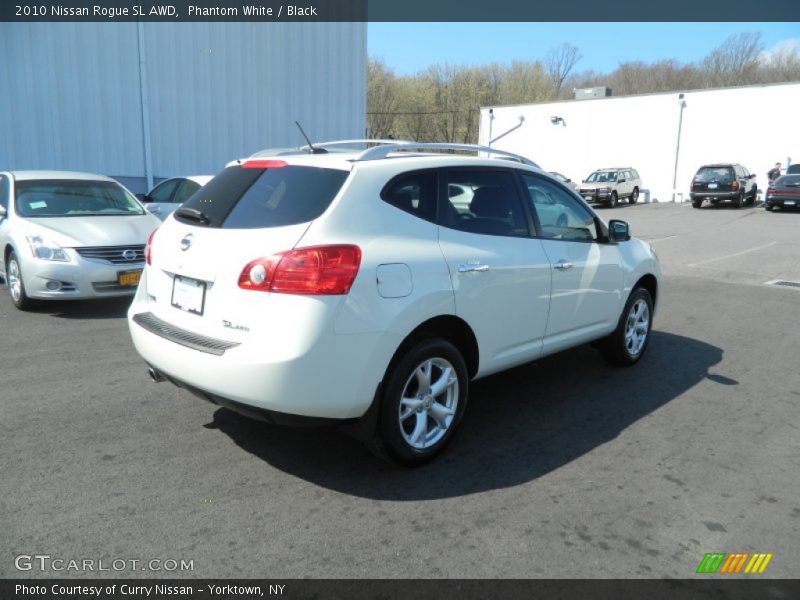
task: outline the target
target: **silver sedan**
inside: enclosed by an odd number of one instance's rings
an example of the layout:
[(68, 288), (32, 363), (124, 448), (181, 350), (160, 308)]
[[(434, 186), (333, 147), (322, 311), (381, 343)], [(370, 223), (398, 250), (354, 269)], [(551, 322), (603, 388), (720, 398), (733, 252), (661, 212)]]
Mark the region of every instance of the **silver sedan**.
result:
[(0, 173), (0, 273), (6, 281), (10, 296), (16, 307), (22, 310), (30, 308), (36, 300), (97, 298), (133, 295), (145, 262), (145, 242), (161, 221), (145, 210), (133, 195), (115, 180), (101, 175), (55, 171), (17, 171)]

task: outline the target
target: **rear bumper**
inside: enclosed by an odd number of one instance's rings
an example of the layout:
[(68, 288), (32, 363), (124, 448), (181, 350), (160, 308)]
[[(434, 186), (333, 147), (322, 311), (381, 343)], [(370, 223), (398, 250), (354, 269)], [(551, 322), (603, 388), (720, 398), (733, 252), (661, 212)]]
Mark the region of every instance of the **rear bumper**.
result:
[(699, 201), (708, 200), (712, 202), (731, 201), (738, 199), (740, 195), (740, 191), (732, 192), (734, 191), (728, 191), (724, 192), (693, 192), (689, 194), (692, 201)]
[(767, 197), (765, 201), (766, 205), (770, 207), (774, 207), (785, 208), (793, 209), (800, 208), (800, 197)]

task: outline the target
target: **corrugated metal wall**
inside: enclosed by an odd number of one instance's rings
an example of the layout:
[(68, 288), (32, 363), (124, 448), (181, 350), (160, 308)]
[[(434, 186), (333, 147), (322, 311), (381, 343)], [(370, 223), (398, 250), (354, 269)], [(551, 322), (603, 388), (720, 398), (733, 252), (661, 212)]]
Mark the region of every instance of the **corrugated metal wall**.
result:
[[(73, 23), (0, 23), (0, 169), (53, 168), (99, 172), (128, 179), (145, 178), (145, 144), (140, 83), (140, 49), (144, 53), (153, 176), (159, 178), (180, 174), (215, 173), (228, 161), (267, 147), (298, 145), (303, 142), (293, 122), (297, 119), (315, 140), (362, 137), (365, 127), (366, 75), (366, 25), (362, 23)], [(138, 27), (142, 27), (141, 46)]]

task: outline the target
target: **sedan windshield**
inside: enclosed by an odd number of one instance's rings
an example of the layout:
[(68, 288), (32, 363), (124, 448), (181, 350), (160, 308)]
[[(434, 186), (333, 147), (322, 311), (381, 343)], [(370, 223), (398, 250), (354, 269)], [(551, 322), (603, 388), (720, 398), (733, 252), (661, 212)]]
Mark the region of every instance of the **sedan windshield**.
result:
[(145, 213), (135, 198), (117, 183), (106, 181), (78, 180), (32, 180), (17, 182), (15, 187), (16, 193), (16, 212), (23, 217), (69, 217), (92, 216), (139, 215)]
[(590, 183), (594, 183), (615, 182), (617, 179), (617, 171), (595, 171), (588, 177), (586, 181)]

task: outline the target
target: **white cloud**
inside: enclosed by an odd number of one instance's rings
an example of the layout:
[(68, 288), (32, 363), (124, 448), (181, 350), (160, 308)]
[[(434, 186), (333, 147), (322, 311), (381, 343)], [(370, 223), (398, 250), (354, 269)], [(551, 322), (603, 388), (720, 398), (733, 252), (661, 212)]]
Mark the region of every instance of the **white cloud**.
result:
[(769, 49), (762, 52), (759, 56), (759, 61), (763, 64), (769, 64), (782, 58), (786, 58), (795, 54), (800, 54), (800, 38), (789, 38), (778, 42)]

